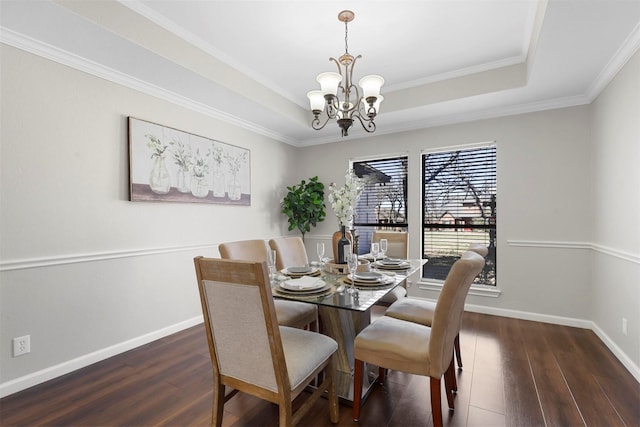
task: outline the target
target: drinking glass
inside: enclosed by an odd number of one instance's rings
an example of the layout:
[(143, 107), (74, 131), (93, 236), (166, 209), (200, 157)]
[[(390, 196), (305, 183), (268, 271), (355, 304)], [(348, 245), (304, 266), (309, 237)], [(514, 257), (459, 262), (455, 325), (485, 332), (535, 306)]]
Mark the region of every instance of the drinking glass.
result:
[(317, 244), (316, 246), (318, 258), (319, 258), (320, 266), (322, 268), (324, 263), (325, 247), (324, 242), (317, 242)]
[(373, 257), (374, 263), (376, 262), (377, 258), (380, 253), (380, 246), (378, 242), (376, 242), (371, 244), (371, 248), (370, 253), (371, 251), (371, 256)]
[(388, 243), (387, 239), (381, 239), (379, 243), (380, 247), (380, 250), (381, 258), (384, 259), (388, 248)]
[(267, 253), (268, 257), (268, 267), (269, 265), (270, 278), (273, 280), (275, 276), (276, 270), (276, 251), (271, 249), (269, 249)]
[(358, 255), (350, 252), (347, 256), (347, 266), (349, 271), (351, 284), (347, 291), (349, 293), (359, 293), (355, 287), (355, 273), (357, 269), (358, 265)]

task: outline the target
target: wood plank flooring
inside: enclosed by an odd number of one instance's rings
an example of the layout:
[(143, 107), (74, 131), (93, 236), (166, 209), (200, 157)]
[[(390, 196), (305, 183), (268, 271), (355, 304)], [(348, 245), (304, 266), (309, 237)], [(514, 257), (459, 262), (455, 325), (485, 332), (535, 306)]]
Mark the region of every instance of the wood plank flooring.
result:
[[(588, 330), (465, 312), (461, 341), (464, 369), (457, 371), (458, 389), (453, 413), (448, 411), (443, 396), (443, 409), (445, 426), (640, 426), (640, 385), (595, 335)], [(0, 399), (0, 425), (7, 426), (202, 426), (210, 424), (212, 374), (204, 328), (200, 325), (159, 340), (48, 382)], [(431, 426), (428, 379), (391, 371), (384, 386), (377, 387), (363, 407), (360, 423), (351, 421), (351, 407), (341, 406), (339, 426)], [(279, 423), (277, 406), (240, 393), (226, 404), (223, 426), (275, 426)], [(327, 402), (321, 398), (302, 422), (302, 426), (330, 426)]]

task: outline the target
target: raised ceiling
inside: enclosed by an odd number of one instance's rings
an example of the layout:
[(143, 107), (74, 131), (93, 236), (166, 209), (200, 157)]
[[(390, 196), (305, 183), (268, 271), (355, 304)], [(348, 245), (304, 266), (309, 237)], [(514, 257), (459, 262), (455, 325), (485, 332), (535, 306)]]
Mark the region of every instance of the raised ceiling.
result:
[[(366, 74), (379, 74), (385, 77), (383, 110), (376, 120), (379, 134), (518, 113), (590, 103), (640, 45), (640, 0), (457, 0), (397, 1), (199, 1), (181, 0), (91, 1), (38, 1), (2, 0), (0, 7), (3, 42), (135, 88), (296, 146), (333, 142), (341, 139), (339, 129), (331, 123), (321, 131), (311, 130), (306, 92), (317, 87), (315, 76), (322, 71), (336, 71), (328, 59), (344, 53), (344, 24), (337, 20), (338, 11), (351, 8), (357, 16), (349, 25), (349, 53), (362, 55), (355, 68), (354, 81)], [(349, 139), (367, 135), (355, 124)]]

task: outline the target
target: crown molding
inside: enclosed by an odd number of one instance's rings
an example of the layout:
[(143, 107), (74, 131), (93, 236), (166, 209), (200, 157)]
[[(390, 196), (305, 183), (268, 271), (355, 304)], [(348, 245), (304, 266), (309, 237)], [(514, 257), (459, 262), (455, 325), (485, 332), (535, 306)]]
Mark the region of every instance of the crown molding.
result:
[(170, 91), (96, 62), (6, 28), (0, 26), (0, 42), (61, 64), (146, 94), (225, 122), (281, 142), (291, 145), (297, 145), (298, 141), (251, 122)]
[(640, 22), (629, 35), (607, 64), (596, 78), (587, 91), (586, 96), (591, 103), (601, 93), (628, 61), (640, 48)]

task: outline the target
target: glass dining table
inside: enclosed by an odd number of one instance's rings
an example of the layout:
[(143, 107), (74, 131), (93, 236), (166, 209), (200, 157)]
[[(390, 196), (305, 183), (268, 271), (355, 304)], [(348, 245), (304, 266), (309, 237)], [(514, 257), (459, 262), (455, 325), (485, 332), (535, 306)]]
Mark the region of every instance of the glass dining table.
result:
[[(347, 274), (335, 274), (335, 270), (313, 263), (310, 275), (317, 277), (320, 281), (316, 292), (297, 292), (293, 289), (292, 274), (285, 269), (272, 276), (272, 291), (274, 298), (279, 298), (310, 303), (318, 306), (320, 325), (320, 332), (335, 339), (338, 343), (336, 388), (341, 401), (348, 404), (353, 403), (353, 392), (354, 340), (357, 334), (371, 322), (371, 308), (396, 287), (406, 285), (407, 279), (420, 270), (427, 261), (426, 259), (408, 259), (397, 265), (384, 266), (380, 263), (371, 263), (367, 276), (374, 276), (380, 278), (369, 283), (368, 278), (360, 281), (356, 279), (353, 284)], [(367, 396), (377, 376), (377, 369), (370, 368), (369, 375), (363, 376), (363, 399)]]

